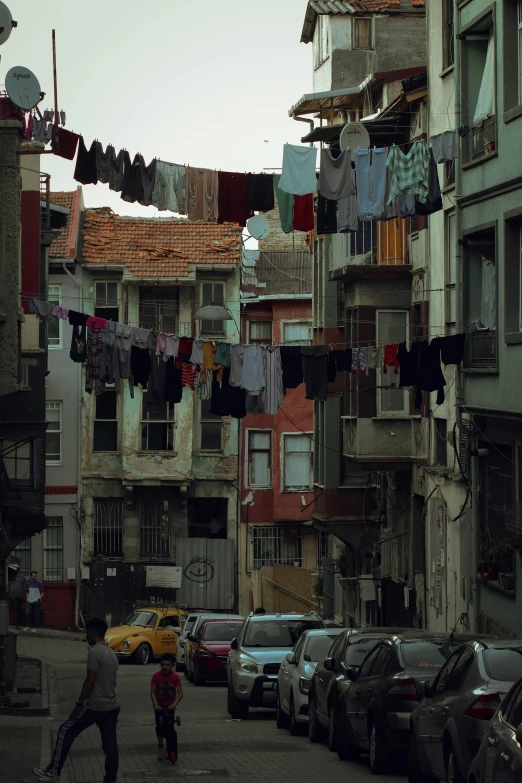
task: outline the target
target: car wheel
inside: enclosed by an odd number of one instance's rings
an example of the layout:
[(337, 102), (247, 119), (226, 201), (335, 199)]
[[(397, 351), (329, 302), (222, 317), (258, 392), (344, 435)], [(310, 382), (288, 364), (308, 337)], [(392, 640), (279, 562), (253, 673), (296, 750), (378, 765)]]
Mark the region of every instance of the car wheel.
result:
[(145, 665), (149, 662), (151, 655), (151, 649), (147, 643), (141, 643), (133, 655), (134, 662), (139, 665)]
[(245, 702), (238, 699), (235, 694), (231, 685), (229, 685), (227, 695), (227, 708), (229, 713), (233, 719), (245, 719), (248, 717), (249, 705)]
[(309, 734), (309, 738), (311, 742), (316, 743), (323, 741), (325, 733), (319, 722), (313, 698), (310, 695), (309, 722), (308, 726)]
[(329, 706), (329, 716), (328, 737), (327, 741), (328, 747), (331, 752), (335, 752), (337, 750), (336, 743), (336, 726), (335, 711), (333, 706)]
[(453, 748), (450, 746), (447, 754), (446, 763), (446, 783), (465, 783), (464, 778), (459, 770), (458, 765)]
[(196, 686), (201, 686), (205, 684), (205, 681), (199, 676), (197, 666), (195, 666), (194, 673), (193, 681)]
[(427, 776), (422, 773), (419, 759), (417, 741), (413, 730), (410, 735), (410, 739), (408, 749), (408, 783), (433, 783), (433, 779)]
[(279, 693), (277, 697), (276, 712), (276, 724), (277, 728), (282, 729), (287, 728), (288, 724), (288, 717), (283, 711), (281, 706)]
[(373, 723), (370, 726), (370, 735), (369, 752), (370, 768), (373, 774), (381, 774), (388, 770), (389, 762), (389, 755), (386, 740), (383, 731)]
[(289, 729), (291, 736), (297, 736), (300, 732), (300, 724), (297, 722), (295, 714), (295, 706), (293, 696), (291, 696), (289, 706)]

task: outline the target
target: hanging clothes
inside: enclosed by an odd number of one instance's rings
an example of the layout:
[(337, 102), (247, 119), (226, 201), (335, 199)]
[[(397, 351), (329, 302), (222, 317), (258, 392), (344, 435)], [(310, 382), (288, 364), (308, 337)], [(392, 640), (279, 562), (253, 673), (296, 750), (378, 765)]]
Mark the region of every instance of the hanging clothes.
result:
[(277, 201), (282, 231), (285, 233), (291, 233), (293, 229), (294, 195), (287, 193), (279, 188), (279, 184), (281, 176), (281, 175), (274, 175), (274, 185)]
[(107, 329), (107, 319), (100, 317), (92, 316), (88, 316), (86, 321), (86, 325), (90, 328), (99, 329)]
[(212, 398), (213, 374), (212, 370), (208, 370), (203, 375), (203, 371), (198, 372), (194, 381), (194, 388), (197, 392), (200, 400), (208, 400)]
[(69, 309), (63, 307), (59, 305), (55, 305), (50, 314), (62, 320), (68, 320), (69, 313)]
[(32, 298), (31, 298), (29, 303), (29, 307), (32, 312), (37, 315), (38, 318), (45, 319), (52, 315), (52, 311), (56, 308), (54, 303), (45, 302)]
[(357, 199), (355, 185), (356, 187), (356, 174), (355, 169), (352, 169), (350, 174), (353, 187), (353, 195), (338, 200), (338, 233), (344, 233), (351, 231), (357, 231), (359, 223)]
[(394, 145), (389, 152), (386, 165), (391, 169), (392, 177), (388, 203), (392, 202), (399, 194), (415, 194), (421, 203), (425, 203), (428, 192), (428, 165), (429, 155), (426, 140), (414, 141), (414, 143), (408, 154), (404, 154), (399, 147)]
[(265, 404), (263, 399), (263, 395), (256, 395), (246, 394), (246, 412), (250, 414), (257, 415), (263, 414), (267, 412), (265, 409)]
[(327, 400), (328, 388), (327, 382), (328, 360), (328, 346), (314, 345), (316, 346), (305, 346), (301, 347), (304, 380), (306, 385), (306, 399), (316, 399), (322, 401)]
[(303, 362), (300, 346), (281, 346), (280, 351), (283, 375), (283, 384), (284, 390), (296, 388), (304, 381), (303, 370)]
[(122, 184), (121, 197), (123, 200), (129, 203), (141, 202), (144, 196), (142, 168), (146, 167), (142, 155), (136, 154), (130, 165), (130, 157), (127, 152), (124, 157), (125, 158), (123, 180)]
[(144, 206), (149, 206), (153, 204), (153, 189), (157, 162), (155, 158), (146, 166), (142, 157), (141, 158), (141, 164), (140, 168), (142, 195), (137, 201)]
[(150, 334), (150, 330), (138, 327), (131, 327), (131, 346), (133, 345), (140, 348), (148, 348)]
[(87, 346), (87, 353), (85, 363), (86, 372), (85, 385), (85, 391), (90, 394), (94, 391), (95, 395), (97, 396), (105, 391), (104, 369), (102, 365), (102, 361), (104, 345), (103, 340), (103, 330), (92, 327), (88, 329)]
[(417, 204), (421, 202), (416, 201), (416, 196), (412, 194), (400, 194), (393, 203), (394, 203), (397, 217), (404, 218), (416, 215), (417, 213)]
[(244, 357), (244, 347), (242, 344), (232, 345), (231, 352), (231, 370), (229, 380), (230, 385), (236, 387), (242, 387), (242, 380)]
[(231, 357), (231, 344), (226, 342), (218, 342), (216, 346), (215, 363), (224, 367), (230, 367)]
[(419, 385), (421, 381), (420, 358), (421, 354), (420, 349), (421, 341), (414, 340), (409, 351), (405, 341), (399, 344), (397, 352), (397, 360), (400, 366), (399, 379), (399, 387), (409, 387)]
[(294, 230), (306, 232), (312, 231), (314, 228), (314, 198), (313, 194), (308, 194), (304, 196), (294, 196), (294, 202), (293, 225)]
[(263, 405), (266, 413), (272, 415), (277, 414), (279, 407), (284, 401), (283, 375), (281, 359), (280, 348), (275, 346), (267, 346), (263, 353), (264, 365), (265, 385), (262, 394)]
[(46, 124), (45, 120), (41, 120), (34, 116), (32, 126), (32, 139), (41, 142), (45, 142)]
[(191, 358), (193, 343), (193, 338), (180, 337), (179, 344), (178, 356), (178, 360), (182, 363), (189, 363)]
[(439, 338), (441, 351), (441, 361), (446, 366), (451, 364), (460, 365), (464, 357), (466, 333), (460, 333), (453, 335)]
[(148, 408), (152, 410), (165, 404), (165, 371), (166, 365), (161, 358), (150, 352), (151, 370), (150, 380), (148, 385), (147, 404)]
[(337, 372), (351, 371), (352, 367), (352, 354), (351, 349), (338, 349), (331, 352), (334, 358), (336, 368)]
[(367, 367), (369, 369), (383, 369), (383, 351), (382, 346), (368, 346)]
[(241, 387), (245, 389), (249, 394), (261, 394), (265, 387), (266, 382), (264, 371), (264, 347), (259, 345), (245, 345), (243, 348), (243, 363), (241, 381)]
[(177, 404), (181, 401), (183, 392), (182, 379), (182, 374), (181, 369), (176, 368), (174, 358), (169, 358), (166, 363), (165, 368), (164, 395), (165, 402), (171, 405)]
[(201, 365), (203, 362), (203, 349), (204, 341), (199, 338), (194, 338), (192, 346), (192, 352), (190, 358), (190, 362), (194, 365)]
[(455, 130), (448, 130), (430, 137), (431, 149), (436, 163), (450, 162), (457, 158), (458, 152), (458, 144), (457, 135)]
[(78, 149), (74, 174), (74, 179), (84, 185), (91, 184), (97, 184), (96, 155), (96, 142), (93, 141), (89, 150), (86, 149), (85, 143), (83, 138), (80, 134), (78, 145)]
[(420, 348), (421, 352), (420, 362), (421, 374), (420, 388), (424, 391), (429, 392), (437, 392), (436, 404), (439, 405), (444, 402), (444, 388), (446, 381), (441, 368), (441, 338), (433, 338), (428, 346), (428, 341), (422, 341)]
[(69, 317), (68, 315), (69, 324), (73, 326), (85, 326), (87, 322), (88, 315), (83, 313), (78, 312), (73, 310), (69, 310)]
[(110, 167), (111, 160), (110, 157), (110, 146), (107, 146), (105, 153), (102, 144), (98, 141), (95, 146), (96, 158), (96, 169), (98, 181), (107, 184), (109, 183)]
[(246, 401), (250, 396), (241, 388), (230, 385), (229, 381), (231, 372), (231, 368), (224, 368), (223, 375), (223, 380), (221, 384), (216, 381), (212, 384), (211, 407), (211, 411), (214, 415), (221, 416), (231, 416), (237, 419), (245, 418), (246, 414)]
[(186, 170), (185, 166), (168, 163), (157, 159), (156, 164), (152, 196), (152, 203), (158, 210), (162, 211), (166, 210), (180, 214), (186, 214)]
[(317, 188), (316, 169), (317, 150), (313, 147), (285, 144), (283, 152), (282, 174), (279, 183), (279, 188), (287, 193), (297, 195), (305, 195), (309, 193), (315, 193)]
[(195, 387), (194, 384), (198, 371), (191, 363), (181, 362), (181, 376), (182, 386), (186, 386), (193, 391)]
[(267, 212), (273, 210), (275, 206), (274, 195), (274, 178), (273, 174), (256, 174), (248, 173), (247, 178), (248, 204), (249, 208), (252, 212)]
[(123, 184), (123, 179), (126, 157), (127, 157), (130, 165), (130, 157), (125, 150), (120, 150), (116, 157), (114, 146), (110, 145), (106, 149), (106, 154), (109, 159), (109, 177), (108, 181), (110, 190), (117, 192), (121, 191)]
[(351, 371), (355, 372), (359, 371), (367, 375), (368, 363), (368, 348), (365, 346), (361, 346), (352, 349), (352, 362)]
[(189, 220), (194, 221), (216, 222), (218, 218), (218, 175), (217, 171), (187, 167), (186, 172), (186, 213)]
[(54, 152), (57, 155), (68, 160), (73, 160), (76, 154), (76, 151), (79, 139), (79, 135), (71, 132), (63, 128), (57, 128), (56, 137), (56, 144)]
[(323, 148), (320, 155), (320, 170), (318, 184), (318, 192), (327, 199), (338, 200), (350, 197), (355, 195), (355, 190), (352, 179), (351, 150), (346, 150), (335, 156), (332, 150)]
[(218, 171), (218, 223), (235, 223), (245, 228), (247, 219), (253, 215), (248, 203), (248, 192), (247, 175), (244, 173), (237, 173)]
[(424, 205), (417, 200), (415, 205), (417, 215), (428, 215), (436, 212), (442, 210), (442, 198), (438, 174), (438, 168), (433, 156), (433, 152), (429, 150), (428, 173), (428, 193)]
[(70, 358), (77, 363), (84, 363), (87, 356), (87, 344), (86, 325), (82, 326), (75, 326), (73, 327), (70, 351)]
[(169, 358), (176, 359), (178, 355), (180, 338), (176, 336), (171, 334), (166, 334), (165, 345), (163, 357), (164, 361), (167, 362)]
[(389, 344), (384, 346), (383, 357), (384, 373), (387, 373), (387, 366), (393, 366), (395, 373), (397, 374), (399, 367), (399, 363), (397, 359), (398, 346), (397, 342), (393, 344)]
[(319, 194), (317, 204), (317, 234), (331, 234), (338, 233), (337, 214), (337, 201), (327, 199), (320, 195)]
[(359, 149), (355, 151), (355, 164), (357, 183), (357, 198), (359, 218), (363, 220), (379, 219), (384, 216), (384, 211), (386, 184), (386, 168), (388, 152), (385, 148), (378, 148), (371, 150), (365, 150)]
[(141, 385), (142, 389), (146, 391), (148, 384), (151, 371), (151, 358), (149, 350), (139, 348), (132, 346), (130, 352), (130, 366), (135, 385)]
[[(203, 362), (201, 367), (203, 374), (210, 370), (217, 372), (215, 376), (218, 381), (221, 382), (223, 373), (222, 372), (222, 366), (216, 363), (215, 362), (216, 344), (211, 341), (205, 341), (203, 347)], [(202, 380), (205, 380), (204, 376)]]

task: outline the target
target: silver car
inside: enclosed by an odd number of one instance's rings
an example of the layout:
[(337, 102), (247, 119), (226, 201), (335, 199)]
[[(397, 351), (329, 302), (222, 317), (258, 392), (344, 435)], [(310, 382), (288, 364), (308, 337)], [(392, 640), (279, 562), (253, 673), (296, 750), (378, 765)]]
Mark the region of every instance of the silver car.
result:
[(324, 623), (320, 617), (314, 613), (304, 614), (303, 613), (251, 615), (245, 619), (238, 637), (232, 641), (227, 663), (228, 694), (227, 703), (228, 711), (232, 718), (246, 718), (250, 707), (275, 707), (277, 696), (277, 676), (284, 656), (290, 651), (304, 631), (324, 627)]
[(416, 783), (424, 778), (452, 781), (465, 780), (473, 760), (477, 754), (484, 733), (503, 698), (512, 686), (522, 675), (522, 642), (514, 640), (482, 639), (478, 641), (471, 641), (461, 646), (450, 656), (433, 683), (426, 686), (426, 696), (411, 717), (411, 727), (409, 757), (409, 778)]
[(483, 737), (479, 752), (472, 764), (468, 778), (468, 783), (519, 783), (522, 779), (522, 678), (512, 688), (503, 701), (489, 725)]
[(184, 649), (185, 642), (189, 635), (199, 615), (200, 614), (191, 613), (187, 617), (177, 643), (176, 656), (176, 672), (182, 672), (185, 670)]

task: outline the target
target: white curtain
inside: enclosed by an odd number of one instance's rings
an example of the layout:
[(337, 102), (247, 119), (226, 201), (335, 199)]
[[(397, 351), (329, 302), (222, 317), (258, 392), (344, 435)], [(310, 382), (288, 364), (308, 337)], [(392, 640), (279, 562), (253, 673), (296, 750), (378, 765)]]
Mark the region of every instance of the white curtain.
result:
[(494, 36), (490, 35), (487, 51), (486, 59), (473, 122), (474, 126), (478, 124), (494, 113), (494, 102), (495, 98), (494, 83)]

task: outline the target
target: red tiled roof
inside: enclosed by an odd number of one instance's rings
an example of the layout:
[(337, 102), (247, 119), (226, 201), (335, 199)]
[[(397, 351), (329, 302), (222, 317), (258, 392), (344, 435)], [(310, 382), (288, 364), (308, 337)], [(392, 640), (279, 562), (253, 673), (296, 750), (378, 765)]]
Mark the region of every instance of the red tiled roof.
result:
[[(401, 8), (401, 5), (408, 5), (400, 0), (351, 0), (350, 5), (357, 11), (377, 12), (388, 9), (397, 10)], [(411, 6), (418, 8), (425, 6), (425, 0), (409, 0)]]
[(177, 278), (190, 276), (190, 265), (215, 264), (239, 264), (241, 255), (241, 238), (242, 230), (238, 225), (194, 222), (178, 218), (139, 218), (119, 216), (105, 210), (95, 211), (89, 210), (84, 213), (82, 233), (82, 261), (94, 264), (124, 264), (134, 277), (162, 277)]
[(76, 191), (68, 192), (51, 192), (50, 197), (51, 203), (70, 210), (66, 223), (58, 232), (54, 238), (49, 248), (49, 258), (74, 258), (75, 254), (76, 237), (73, 236), (75, 228), (74, 212), (76, 208), (79, 208), (81, 197), (81, 185)]

